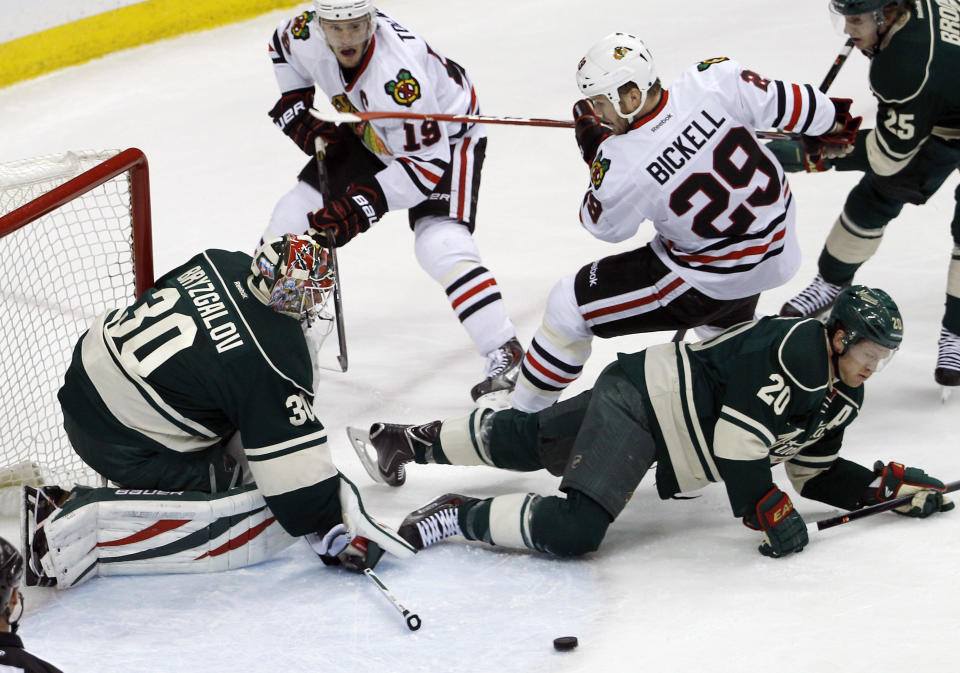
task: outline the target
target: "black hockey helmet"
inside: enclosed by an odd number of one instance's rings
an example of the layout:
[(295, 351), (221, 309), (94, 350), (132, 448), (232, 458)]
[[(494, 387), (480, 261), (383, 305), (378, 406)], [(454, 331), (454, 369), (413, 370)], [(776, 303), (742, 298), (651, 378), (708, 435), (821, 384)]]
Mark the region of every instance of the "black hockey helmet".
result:
[(18, 588), (23, 573), (24, 563), (23, 556), (13, 545), (4, 538), (0, 537), (0, 612), (5, 620), (10, 621), (10, 609), (9, 604), (14, 589)]
[(847, 348), (864, 338), (891, 350), (895, 350), (900, 346), (903, 336), (903, 324), (902, 317), (896, 304), (888, 294), (882, 290), (861, 285), (854, 285), (841, 291), (837, 298), (826, 322), (827, 329), (831, 337), (839, 329), (844, 330), (843, 343)]

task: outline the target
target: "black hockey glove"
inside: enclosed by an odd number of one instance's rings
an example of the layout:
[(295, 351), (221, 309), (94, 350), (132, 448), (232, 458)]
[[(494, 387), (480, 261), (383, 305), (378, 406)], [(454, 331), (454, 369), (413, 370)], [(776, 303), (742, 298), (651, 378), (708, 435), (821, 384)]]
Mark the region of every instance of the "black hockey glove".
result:
[(314, 100), (314, 87), (294, 90), (284, 93), (274, 106), (268, 113), (278, 127), (289, 137), (307, 154), (312, 156), (315, 151), (315, 141), (317, 137), (321, 137), (329, 143), (335, 143), (339, 138), (337, 125), (331, 122), (324, 122), (312, 116), (309, 112)]
[(313, 550), (318, 554), (325, 565), (339, 565), (353, 572), (361, 572), (366, 568), (374, 568), (383, 554), (383, 550), (374, 542), (360, 536), (353, 536), (345, 524), (340, 523), (322, 535), (318, 533), (306, 535), (305, 538)]
[(312, 236), (320, 245), (330, 248), (343, 246), (360, 233), (366, 231), (388, 211), (386, 199), (376, 179), (371, 179), (367, 182), (350, 185), (345, 195), (331, 200), (321, 209), (308, 215), (308, 235)]
[(928, 475), (921, 468), (907, 467), (894, 461), (884, 465), (882, 461), (877, 461), (874, 465), (874, 471), (880, 480), (870, 486), (870, 491), (864, 499), (864, 504), (871, 504), (913, 494), (913, 499), (908, 503), (892, 511), (905, 516), (924, 518), (938, 512), (945, 512), (953, 509), (956, 505), (943, 495), (945, 488), (943, 482)]
[(588, 100), (582, 99), (575, 103), (573, 110), (573, 115), (575, 123), (575, 136), (583, 158), (587, 165), (592, 164), (599, 146), (603, 141), (613, 133), (596, 114)]
[(850, 110), (852, 99), (831, 98), (835, 108), (835, 116), (834, 123), (828, 132), (819, 136), (802, 136), (801, 143), (803, 149), (805, 170), (809, 172), (818, 172), (829, 169), (829, 164), (825, 164), (823, 160), (830, 160), (844, 157), (853, 151), (853, 145), (858, 130), (862, 122), (862, 117), (851, 117)]
[(775, 486), (756, 504), (755, 512), (743, 518), (744, 525), (763, 532), (763, 541), (757, 550), (764, 555), (775, 558), (780, 558), (792, 552), (800, 552), (809, 540), (806, 525), (801, 516), (795, 509), (788, 495)]

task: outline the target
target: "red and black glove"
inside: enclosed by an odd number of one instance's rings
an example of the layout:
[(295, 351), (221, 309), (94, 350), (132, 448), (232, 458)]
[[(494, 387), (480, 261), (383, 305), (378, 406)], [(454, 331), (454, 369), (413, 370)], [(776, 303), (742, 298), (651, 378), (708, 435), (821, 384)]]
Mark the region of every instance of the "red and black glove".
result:
[(366, 231), (384, 215), (388, 210), (385, 196), (375, 178), (367, 182), (351, 185), (343, 196), (329, 200), (323, 208), (307, 215), (309, 228), (307, 233), (321, 245), (330, 248), (343, 246), (360, 233)]
[(338, 138), (338, 125), (331, 122), (324, 122), (312, 116), (309, 111), (313, 104), (314, 96), (314, 87), (294, 90), (284, 93), (272, 109), (268, 113), (278, 127), (289, 137), (307, 154), (312, 156), (315, 151), (315, 142), (317, 137), (321, 137), (329, 143), (337, 142)]
[(759, 500), (753, 513), (742, 518), (744, 525), (763, 532), (763, 541), (758, 548), (759, 552), (766, 556), (780, 558), (792, 552), (800, 552), (809, 540), (806, 525), (801, 516), (795, 509), (788, 495), (775, 486)]
[(801, 143), (803, 149), (805, 169), (808, 172), (818, 172), (829, 169), (829, 163), (825, 164), (823, 160), (830, 160), (844, 157), (853, 151), (853, 144), (862, 121), (862, 117), (851, 117), (850, 110), (852, 99), (831, 98), (835, 108), (835, 118), (830, 130), (826, 133), (819, 136), (802, 136)]
[(921, 468), (907, 467), (894, 461), (884, 465), (882, 461), (877, 461), (874, 465), (874, 472), (879, 478), (879, 483), (871, 491), (865, 499), (865, 504), (871, 504), (875, 502), (882, 502), (904, 496), (913, 495), (912, 501), (893, 510), (897, 513), (912, 517), (924, 518), (938, 512), (944, 512), (954, 509), (954, 503), (943, 495), (946, 488), (942, 481), (928, 475)]
[(613, 133), (596, 114), (588, 100), (582, 99), (575, 103), (573, 110), (573, 115), (575, 123), (575, 133), (577, 142), (584, 160), (588, 165), (592, 164), (600, 144)]

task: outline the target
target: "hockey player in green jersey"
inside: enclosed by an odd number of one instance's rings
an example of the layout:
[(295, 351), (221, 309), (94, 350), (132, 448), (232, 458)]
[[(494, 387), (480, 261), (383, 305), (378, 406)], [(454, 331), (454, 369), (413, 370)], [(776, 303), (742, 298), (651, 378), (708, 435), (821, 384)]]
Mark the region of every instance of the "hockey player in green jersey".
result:
[[(905, 203), (924, 204), (960, 165), (960, 88), (957, 74), (960, 70), (960, 3), (956, 0), (831, 0), (832, 9), (844, 22), (844, 31), (870, 60), (870, 87), (878, 102), (876, 128), (860, 132), (852, 154), (832, 159), (834, 169), (864, 171), (864, 176), (848, 195), (844, 208), (829, 234), (819, 260), (819, 273), (810, 285), (783, 305), (781, 316), (814, 316), (828, 309), (842, 288), (850, 284), (857, 269), (877, 251), (886, 225), (898, 215)], [(945, 312), (942, 321), (935, 378), (942, 386), (960, 386), (960, 187), (951, 227), (954, 246), (948, 273)], [(830, 165), (831, 161), (822, 161), (817, 147), (807, 147), (808, 155), (802, 162), (798, 146), (770, 143), (788, 170)]]
[(491, 466), (520, 471), (546, 470), (562, 479), (559, 488), (566, 497), (519, 493), (483, 499), (447, 493), (407, 516), (398, 532), (419, 549), (454, 534), (504, 547), (535, 549), (564, 557), (597, 550), (609, 525), (627, 504), (642, 478), (655, 461), (657, 494), (664, 499), (723, 481), (734, 515), (749, 527), (763, 532), (759, 552), (776, 558), (802, 550), (808, 541), (806, 525), (787, 494), (775, 484), (773, 467), (781, 462), (795, 490), (803, 496), (848, 510), (913, 493), (912, 501), (897, 511), (920, 518), (954, 507), (943, 495), (944, 484), (921, 470), (878, 461), (872, 470), (838, 456), (844, 432), (858, 414), (863, 398), (862, 384), (894, 354), (902, 339), (902, 319), (894, 302), (882, 291), (856, 285), (840, 293), (826, 326), (815, 319), (769, 317), (737, 325), (710, 339), (695, 343), (675, 342), (654, 346), (635, 354), (622, 354), (600, 374), (594, 389), (535, 413), (478, 409), (466, 417), (416, 426), (375, 423), (366, 442), (352, 438), (371, 476), (396, 486), (405, 482), (404, 462)]
[(73, 488), (69, 494), (54, 486), (25, 489), (23, 527), (28, 584), (53, 584), (66, 589), (99, 574), (136, 574), (162, 572), (198, 572), (240, 567), (264, 560), (303, 535), (327, 563), (344, 563), (356, 571), (377, 561), (380, 548), (405, 557), (414, 551), (393, 533), (365, 516), (356, 488), (340, 474), (331, 461), (325, 429), (313, 412), (313, 371), (302, 323), (330, 319), (325, 306), (336, 280), (327, 264), (327, 252), (307, 236), (288, 235), (265, 242), (254, 258), (240, 252), (207, 250), (162, 277), (131, 306), (104, 313), (80, 339), (59, 394), (65, 429), (75, 451), (89, 466), (121, 488)]

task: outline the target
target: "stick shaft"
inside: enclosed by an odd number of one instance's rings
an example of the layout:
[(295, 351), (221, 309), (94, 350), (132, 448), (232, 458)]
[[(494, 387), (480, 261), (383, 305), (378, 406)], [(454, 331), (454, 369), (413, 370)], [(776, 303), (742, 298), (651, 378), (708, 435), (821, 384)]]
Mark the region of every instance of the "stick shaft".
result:
[(408, 628), (412, 631), (418, 630), (421, 625), (421, 620), (417, 614), (413, 613), (400, 602), (385, 585), (371, 568), (365, 568), (363, 572), (400, 613), (405, 619)]
[[(337, 332), (339, 353), (336, 358), (342, 372), (346, 372), (348, 367), (348, 358), (341, 290), (341, 279), (336, 250), (333, 246), (327, 249), (335, 281), (333, 291), (333, 298)], [(331, 197), (329, 191), (325, 165), (324, 161), (327, 143), (323, 138), (318, 137), (315, 142), (315, 158), (318, 171), (319, 183), (325, 206)]]
[[(818, 521), (810, 525), (810, 529), (815, 525), (817, 530), (822, 530), (851, 522), (851, 521), (894, 509), (909, 503), (915, 494), (911, 494), (855, 510), (823, 520)], [(946, 493), (960, 490), (960, 481), (956, 481), (946, 484)]]
[(852, 38), (847, 40), (840, 52), (838, 54), (834, 62), (828, 71), (819, 88), (821, 92), (826, 93), (850, 54), (854, 45)]

